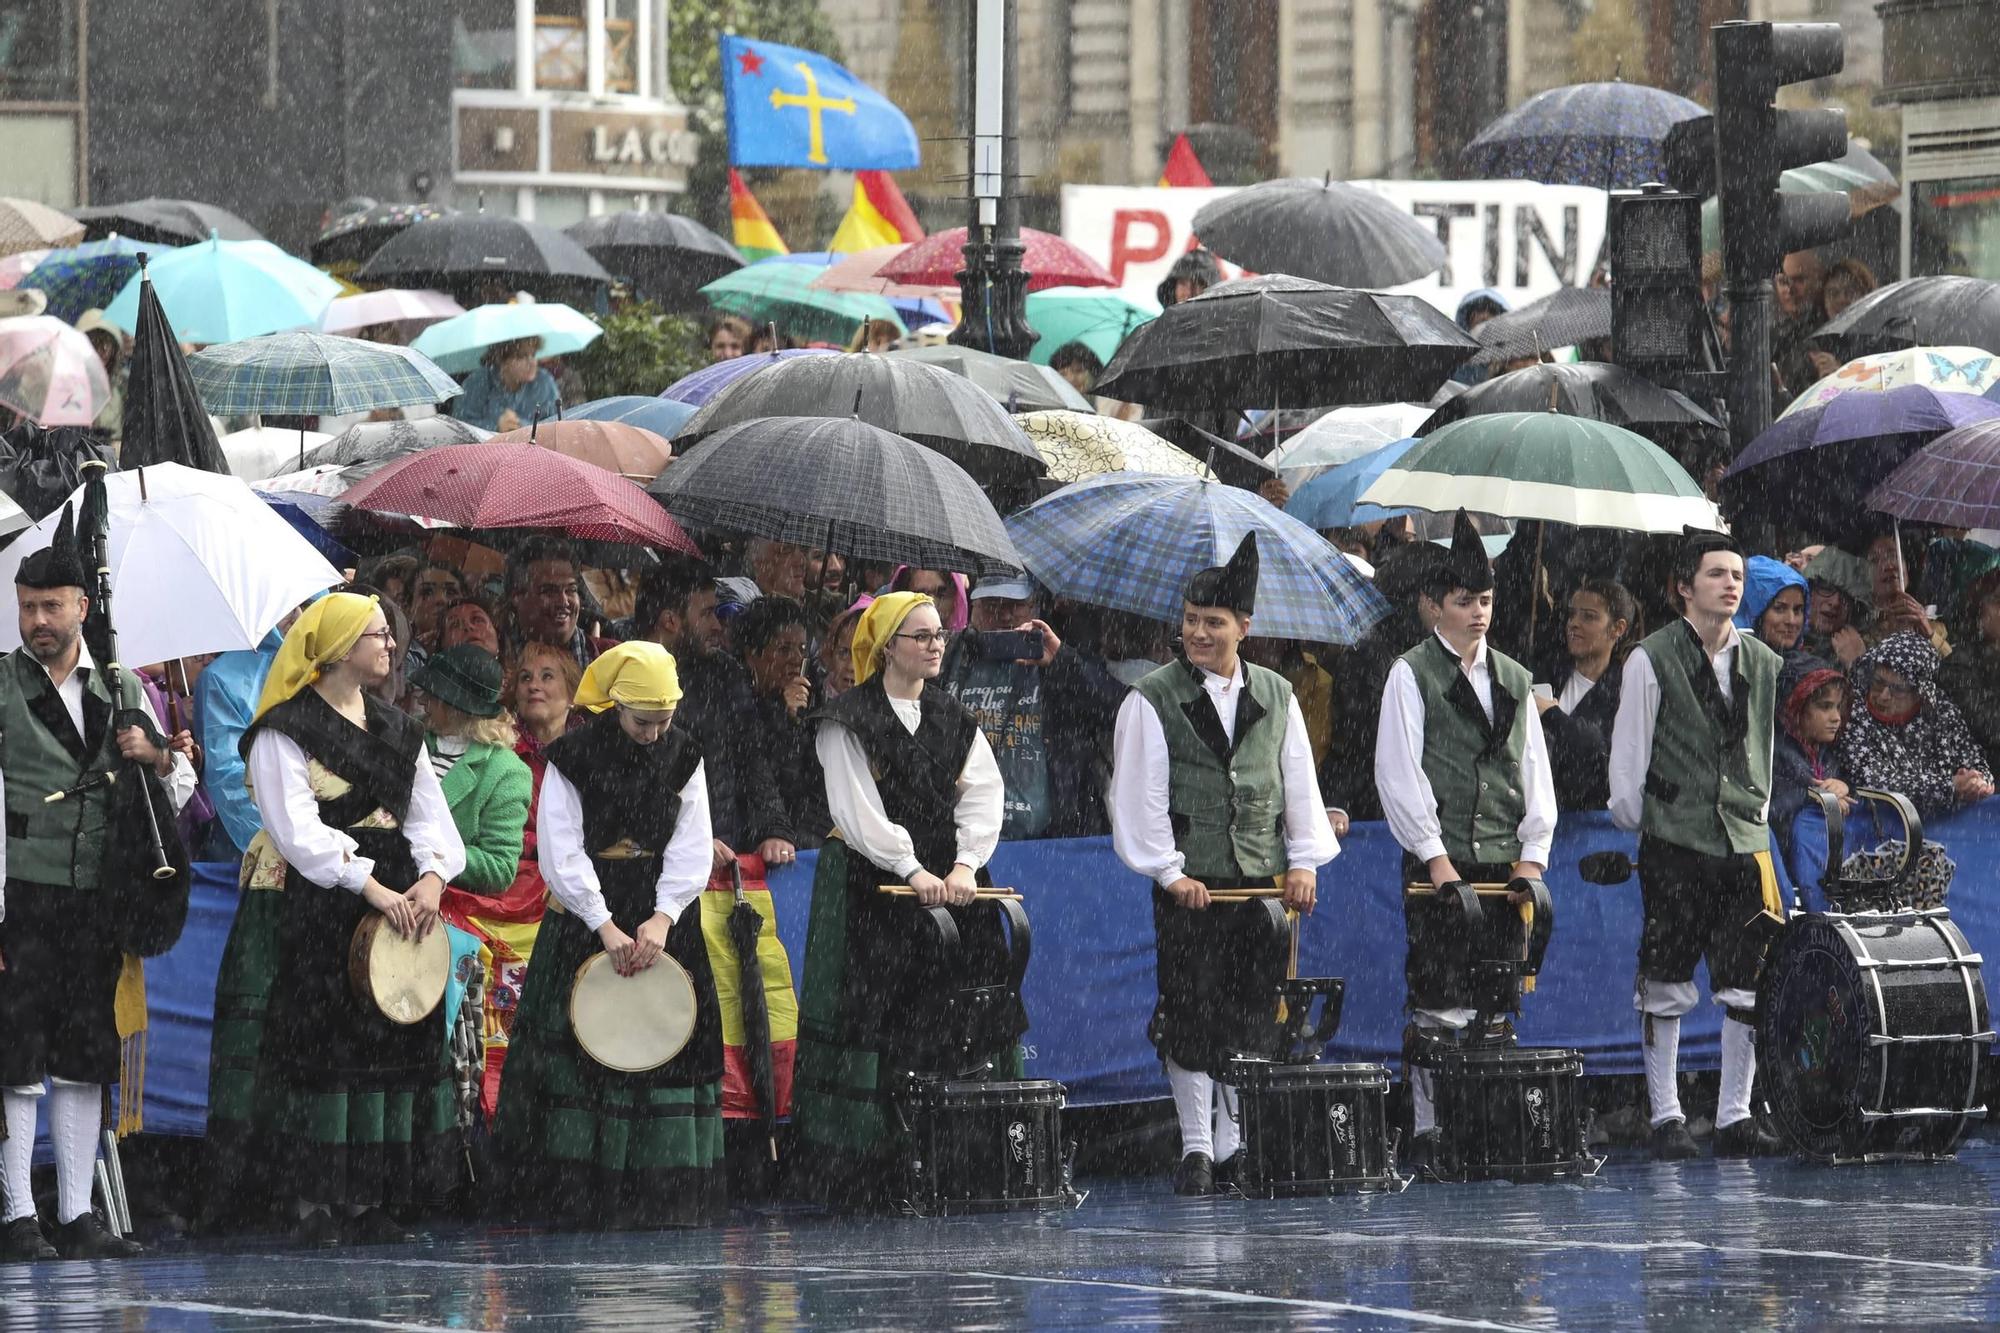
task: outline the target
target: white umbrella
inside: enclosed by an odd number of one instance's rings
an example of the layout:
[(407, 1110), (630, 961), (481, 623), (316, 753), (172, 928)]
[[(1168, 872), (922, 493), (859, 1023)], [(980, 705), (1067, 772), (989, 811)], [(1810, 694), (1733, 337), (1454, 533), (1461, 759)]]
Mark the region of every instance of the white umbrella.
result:
[(1425, 404), (1385, 403), (1336, 408), (1317, 418), (1274, 450), (1267, 460), (1294, 491), (1326, 470), (1376, 452), (1390, 444), (1411, 437), (1435, 409)]
[[(341, 574), (242, 480), (170, 463), (107, 476), (110, 575), (121, 656), (134, 666), (221, 651), (254, 648), (282, 617), (304, 600), (341, 582)], [(24, 557), (47, 547), (62, 517), (57, 509), (0, 552), (0, 577), (9, 584)], [(18, 626), (11, 618), (0, 617), (0, 651), (19, 646)], [(70, 503), (81, 506), (83, 487), (71, 494)]]
[(456, 300), (441, 292), (415, 289), (384, 289), (334, 299), (322, 319), (322, 330), (329, 333), (350, 333), (379, 324), (396, 324), (409, 336), (426, 326), (466, 313)]
[(331, 436), (322, 432), (259, 426), (220, 436), (219, 443), (233, 475), (245, 481), (258, 481), (295, 469), (304, 453), (330, 440)]
[(28, 515), (12, 497), (0, 491), (0, 538), (23, 530), (33, 525)]

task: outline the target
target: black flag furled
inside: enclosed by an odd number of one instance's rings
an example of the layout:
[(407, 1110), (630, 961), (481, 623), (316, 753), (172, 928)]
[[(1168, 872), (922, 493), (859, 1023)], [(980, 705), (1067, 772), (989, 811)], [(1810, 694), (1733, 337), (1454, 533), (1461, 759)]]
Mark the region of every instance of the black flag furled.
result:
[(120, 465), (124, 471), (171, 461), (228, 476), (231, 471), (191, 379), (185, 359), (145, 268), (143, 254), (137, 324), (125, 400)]

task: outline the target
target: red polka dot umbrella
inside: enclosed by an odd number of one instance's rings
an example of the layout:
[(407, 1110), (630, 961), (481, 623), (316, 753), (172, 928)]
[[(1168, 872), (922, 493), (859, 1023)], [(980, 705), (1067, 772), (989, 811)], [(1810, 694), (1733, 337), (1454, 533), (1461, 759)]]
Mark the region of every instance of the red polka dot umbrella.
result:
[(701, 553), (682, 527), (636, 484), (602, 468), (537, 445), (483, 442), (431, 449), (393, 462), (343, 494), (340, 500), (356, 509), (426, 518), (469, 530), (535, 530), (555, 532), (580, 540), (656, 547), (696, 556)]
[[(1059, 286), (1112, 287), (1117, 285), (1108, 270), (1063, 237), (1023, 227), (1020, 234), (1026, 249), (1021, 266), (1030, 275), (1026, 290), (1033, 292)], [(961, 227), (935, 233), (916, 243), (877, 270), (877, 276), (890, 283), (929, 286), (957, 286), (956, 273), (964, 267), (963, 251), (968, 231)]]

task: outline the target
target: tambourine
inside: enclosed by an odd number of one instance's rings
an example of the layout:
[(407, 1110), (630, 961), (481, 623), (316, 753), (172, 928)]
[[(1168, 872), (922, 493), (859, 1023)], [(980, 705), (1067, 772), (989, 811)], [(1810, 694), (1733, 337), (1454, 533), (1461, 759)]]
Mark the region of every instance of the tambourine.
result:
[(451, 967), (450, 946), (441, 922), (422, 940), (401, 936), (380, 912), (371, 912), (357, 925), (350, 944), (348, 976), (357, 1000), (374, 1007), (389, 1022), (404, 1026), (419, 1024), (436, 1012), (444, 998)]
[(628, 1073), (647, 1073), (673, 1060), (690, 1041), (696, 1022), (696, 991), (687, 970), (672, 957), (663, 955), (648, 969), (621, 977), (608, 953), (598, 952), (577, 968), (569, 1005), (570, 1022), (579, 1046), (590, 1058), (608, 1069)]

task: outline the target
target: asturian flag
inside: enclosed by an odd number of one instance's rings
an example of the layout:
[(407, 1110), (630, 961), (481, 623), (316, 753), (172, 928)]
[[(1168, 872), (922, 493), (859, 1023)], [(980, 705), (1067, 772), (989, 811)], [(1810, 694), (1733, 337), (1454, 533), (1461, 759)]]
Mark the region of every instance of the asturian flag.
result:
[(920, 165), (919, 141), (911, 122), (893, 103), (826, 56), (799, 48), (723, 34), (720, 39), (722, 75), (731, 165), (866, 170), (912, 169)]

